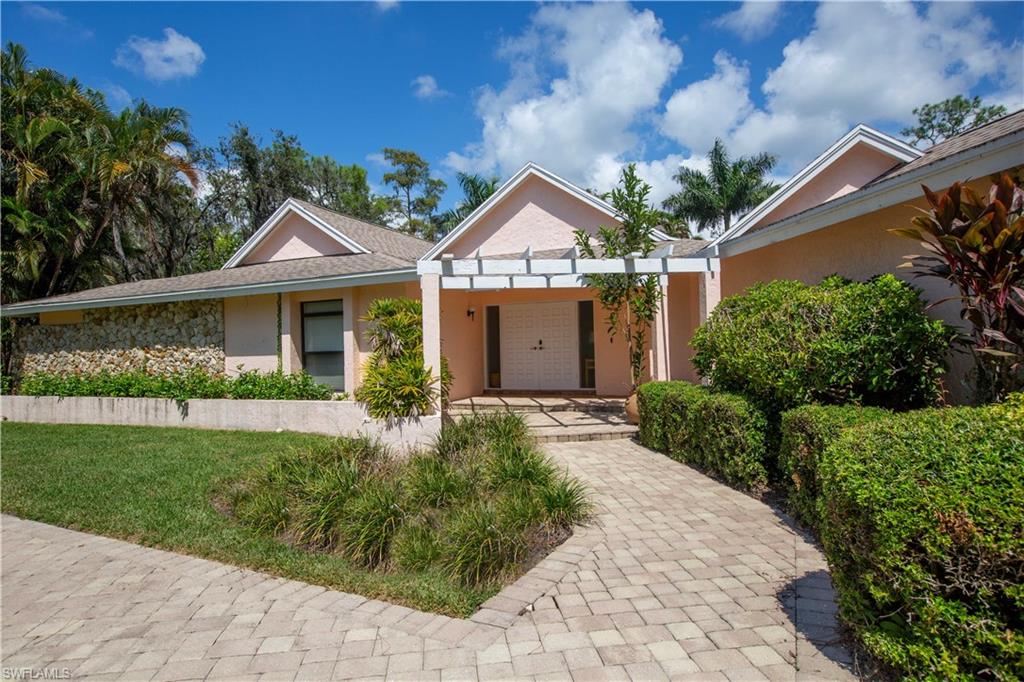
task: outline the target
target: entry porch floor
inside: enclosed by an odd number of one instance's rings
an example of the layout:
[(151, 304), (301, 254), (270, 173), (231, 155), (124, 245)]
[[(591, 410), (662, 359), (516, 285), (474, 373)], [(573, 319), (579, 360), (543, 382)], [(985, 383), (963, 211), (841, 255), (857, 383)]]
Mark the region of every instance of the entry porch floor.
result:
[(521, 414), (538, 442), (564, 442), (623, 439), (632, 437), (637, 431), (637, 427), (629, 423), (624, 413), (624, 398), (577, 395), (483, 395), (453, 401), (449, 407), (449, 414), (455, 419), (471, 414), (508, 411)]
[(523, 413), (538, 412), (622, 413), (626, 399), (617, 397), (602, 397), (593, 395), (549, 394), (490, 394), (459, 399), (451, 402), (450, 411), (456, 413), (488, 412), (495, 411), (510, 411)]

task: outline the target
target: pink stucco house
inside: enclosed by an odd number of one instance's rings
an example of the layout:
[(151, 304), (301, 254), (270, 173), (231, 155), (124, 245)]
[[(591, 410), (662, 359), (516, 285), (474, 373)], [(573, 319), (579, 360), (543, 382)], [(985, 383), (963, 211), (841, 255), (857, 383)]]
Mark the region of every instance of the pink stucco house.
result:
[[(296, 371), (301, 368), (342, 390), (354, 391), (367, 350), (360, 318), (375, 297), (420, 297), (424, 310), (424, 349), (427, 365), (436, 369), (445, 355), (454, 374), (453, 400), (491, 392), (627, 394), (631, 385), (623, 340), (609, 338), (599, 304), (586, 284), (586, 273), (634, 271), (657, 274), (664, 294), (651, 335), (648, 366), (651, 379), (696, 379), (687, 341), (722, 297), (737, 293), (757, 281), (784, 278), (815, 282), (832, 273), (860, 279), (882, 272), (911, 273), (897, 269), (914, 245), (886, 231), (906, 224), (920, 206), (920, 184), (940, 189), (959, 179), (983, 183), (990, 174), (1016, 167), (1024, 160), (1024, 111), (1020, 111), (923, 151), (866, 126), (857, 126), (789, 180), (775, 194), (714, 241), (680, 240), (657, 234), (658, 248), (647, 258), (587, 259), (577, 255), (572, 232), (617, 223), (613, 207), (546, 169), (528, 163), (442, 241), (433, 244), (296, 200), (287, 200), (220, 270), (164, 279), (127, 283), (6, 306), (3, 315), (38, 315), (40, 325), (21, 347), (23, 369), (79, 361), (82, 354), (102, 366), (116, 349), (122, 359), (132, 340), (104, 349), (98, 327), (156, 318), (162, 306), (177, 306), (182, 335), (156, 344), (138, 340), (131, 356), (144, 363), (157, 345), (164, 354), (188, 347), (193, 316), (213, 317), (217, 332), (204, 338), (212, 357), (228, 372), (244, 369)], [(915, 281), (931, 299), (947, 293), (941, 282)], [(955, 323), (958, 311), (949, 306), (936, 312)], [(115, 312), (126, 307), (152, 312), (126, 317)]]

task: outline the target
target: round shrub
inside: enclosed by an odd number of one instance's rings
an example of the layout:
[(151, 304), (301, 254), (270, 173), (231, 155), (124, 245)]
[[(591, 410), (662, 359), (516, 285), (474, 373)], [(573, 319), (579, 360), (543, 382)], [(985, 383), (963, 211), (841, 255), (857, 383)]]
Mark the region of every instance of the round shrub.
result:
[(387, 558), (391, 543), (405, 516), (398, 487), (387, 481), (379, 479), (369, 479), (363, 483), (360, 490), (345, 506), (340, 526), (343, 552), (353, 561), (371, 567), (381, 564)]
[(476, 585), (493, 580), (516, 565), (526, 553), (526, 545), (522, 532), (510, 524), (503, 521), (492, 502), (480, 502), (462, 508), (452, 515), (445, 524), (444, 533), (447, 545), (443, 560), (444, 565), (450, 574), (465, 584)]
[(1005, 406), (978, 408), (936, 409), (906, 413), (843, 431), (836, 442), (826, 450), (820, 466), (822, 539), (839, 598), (840, 614), (871, 654), (915, 677), (931, 679), (1017, 679), (1024, 668), (1024, 432), (1024, 420), (1008, 419)]
[(945, 370), (945, 356), (955, 335), (950, 327), (926, 315), (917, 289), (887, 273), (865, 282), (854, 282), (831, 276), (815, 287), (795, 281), (777, 281), (753, 286), (740, 295), (725, 298), (693, 336), (694, 367), (718, 389), (740, 393), (754, 401), (770, 415), (807, 403), (843, 404), (852, 402), (895, 409), (906, 409), (934, 404), (940, 395), (939, 379)]

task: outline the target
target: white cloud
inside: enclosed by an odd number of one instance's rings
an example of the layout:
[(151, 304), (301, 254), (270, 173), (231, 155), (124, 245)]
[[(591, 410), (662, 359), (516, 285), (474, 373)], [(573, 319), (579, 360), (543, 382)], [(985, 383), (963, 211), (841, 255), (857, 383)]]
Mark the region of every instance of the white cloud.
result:
[(414, 96), (420, 99), (434, 99), (449, 96), (451, 93), (439, 87), (434, 75), (425, 74), (416, 77), (411, 83)]
[(92, 30), (77, 25), (60, 11), (52, 7), (31, 3), (23, 3), (21, 7), (22, 14), (29, 19), (40, 22), (50, 24), (53, 29), (64, 35), (80, 40), (86, 40), (92, 38), (94, 34)]
[[(973, 5), (936, 4), (826, 3), (817, 6), (810, 31), (786, 45), (773, 68), (758, 74), (723, 50), (714, 56), (713, 71), (673, 92), (662, 92), (683, 60), (679, 47), (665, 37), (663, 26), (651, 10), (638, 10), (624, 4), (599, 3), (591, 5), (545, 5), (536, 11), (527, 29), (500, 44), (497, 55), (510, 66), (506, 83), (480, 88), (475, 103), (482, 127), (480, 138), (445, 158), (449, 169), (509, 175), (527, 161), (537, 162), (584, 187), (605, 191), (614, 185), (624, 164), (638, 160), (638, 173), (653, 185), (652, 200), (660, 201), (678, 188), (673, 178), (680, 166), (705, 169), (705, 154), (716, 136), (724, 138), (733, 157), (769, 151), (779, 156), (778, 176), (786, 177), (861, 121), (892, 131), (912, 122), (912, 108), (960, 93), (977, 94), (1015, 110), (1024, 104), (1022, 42), (1000, 43), (989, 20)], [(751, 94), (753, 86), (762, 88), (764, 102), (757, 107)]]
[(129, 92), (123, 86), (109, 82), (102, 88), (108, 102), (112, 109), (117, 110), (125, 108), (131, 104), (132, 98)]
[[(528, 160), (538, 163), (582, 185), (604, 191), (612, 186), (623, 161), (636, 155), (640, 142), (633, 128), (660, 104), (661, 91), (683, 58), (679, 48), (664, 37), (661, 23), (650, 10), (638, 11), (625, 4), (598, 3), (593, 5), (543, 6), (535, 13), (527, 32), (503, 43), (498, 54), (509, 62), (511, 75), (503, 88), (482, 87), (477, 100), (477, 111), (483, 122), (483, 137), (460, 152), (449, 153), (446, 164), (457, 170), (511, 174)], [(554, 78), (544, 79), (553, 70)]]
[(667, 103), (661, 126), (662, 132), (696, 154), (703, 155), (713, 144), (716, 137), (725, 138), (736, 124), (752, 112), (753, 106), (749, 98), (749, 86), (750, 74), (747, 66), (736, 61), (722, 49), (714, 56), (715, 73), (707, 79), (694, 82), (672, 94)]
[(204, 51), (198, 43), (170, 28), (164, 28), (164, 39), (153, 39), (133, 36), (118, 49), (114, 62), (118, 66), (140, 73), (151, 80), (160, 81), (195, 76), (206, 57)]
[(64, 14), (58, 10), (40, 5), (31, 3), (27, 3), (22, 6), (22, 11), (25, 16), (37, 20), (61, 24), (65, 24), (69, 21)]
[(781, 3), (776, 0), (745, 0), (740, 8), (721, 16), (715, 20), (714, 25), (728, 30), (736, 34), (745, 42), (750, 42), (765, 37), (772, 32), (777, 25), (782, 8)]
[[(782, 170), (794, 170), (808, 161), (857, 123), (866, 122), (894, 129), (912, 121), (912, 108), (962, 93), (968, 93), (984, 82), (1002, 82), (1002, 88), (993, 99), (1020, 100), (1021, 44), (1001, 45), (995, 37), (991, 22), (970, 5), (939, 3), (920, 8), (910, 3), (823, 3), (817, 7), (813, 29), (804, 37), (791, 41), (784, 49), (781, 64), (768, 72), (762, 87), (767, 102), (763, 108), (751, 111), (748, 100), (737, 96), (734, 106), (717, 109), (721, 119), (730, 121), (727, 139), (731, 152), (740, 156), (766, 151), (779, 155)], [(688, 125), (701, 130), (702, 120), (695, 112), (679, 117), (666, 110), (665, 131), (683, 143)], [(723, 91), (728, 70), (718, 65), (712, 80)]]
[(399, 8), (399, 0), (375, 0), (375, 4), (378, 10), (383, 12), (387, 12)]

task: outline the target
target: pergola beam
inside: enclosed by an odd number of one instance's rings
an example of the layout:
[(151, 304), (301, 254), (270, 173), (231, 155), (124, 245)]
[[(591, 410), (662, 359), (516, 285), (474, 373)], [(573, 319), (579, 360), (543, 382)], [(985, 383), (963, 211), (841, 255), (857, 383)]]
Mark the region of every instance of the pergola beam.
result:
[(691, 272), (711, 272), (719, 270), (718, 258), (647, 257), (643, 258), (606, 258), (586, 259), (580, 258), (546, 259), (521, 258), (517, 259), (490, 259), (484, 258), (450, 259), (438, 261), (420, 261), (417, 265), (419, 274), (439, 274), (446, 277), (531, 276), (632, 273), (645, 274), (665, 274)]

